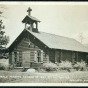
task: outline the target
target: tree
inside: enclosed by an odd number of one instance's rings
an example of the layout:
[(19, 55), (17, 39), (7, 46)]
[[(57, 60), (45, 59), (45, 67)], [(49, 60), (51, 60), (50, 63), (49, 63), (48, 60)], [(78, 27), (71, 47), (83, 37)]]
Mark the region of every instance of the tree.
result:
[[(5, 55), (6, 45), (8, 44), (9, 40), (9, 36), (4, 35), (5, 33), (6, 32), (2, 30), (5, 29), (5, 25), (3, 25), (3, 22), (0, 18), (0, 57), (3, 57)], [(4, 17), (5, 18), (2, 14), (4, 12), (0, 11), (0, 17)], [(3, 6), (1, 7), (0, 5), (0, 8), (5, 8)]]
[[(6, 44), (7, 45), (9, 41), (9, 37), (3, 34), (6, 33), (2, 30), (6, 28), (5, 27), (3, 24), (2, 20), (0, 20), (0, 47), (5, 48), (6, 48)], [(4, 45), (4, 46), (3, 47), (3, 45)]]

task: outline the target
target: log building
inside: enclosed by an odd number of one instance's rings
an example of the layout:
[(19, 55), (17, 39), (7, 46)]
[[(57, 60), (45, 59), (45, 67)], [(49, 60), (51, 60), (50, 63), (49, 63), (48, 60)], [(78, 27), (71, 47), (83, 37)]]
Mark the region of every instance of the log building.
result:
[[(88, 51), (85, 46), (74, 39), (61, 36), (47, 33), (43, 32), (40, 32), (38, 29), (38, 23), (41, 21), (37, 19), (36, 18), (31, 16), (31, 13), (32, 9), (30, 8), (27, 10), (28, 14), (21, 22), (25, 24), (25, 28), (24, 29), (14, 41), (8, 48), (9, 56), (9, 63), (11, 64), (15, 64), (16, 67), (26, 67), (24, 68), (29, 67), (27, 68), (33, 67), (37, 67), (42, 66), (42, 64), (50, 61), (54, 63), (59, 62), (62, 60), (68, 60), (72, 62), (76, 61), (80, 61), (82, 59), (87, 62), (87, 57)], [(36, 27), (34, 28), (33, 24), (34, 25), (35, 23)]]

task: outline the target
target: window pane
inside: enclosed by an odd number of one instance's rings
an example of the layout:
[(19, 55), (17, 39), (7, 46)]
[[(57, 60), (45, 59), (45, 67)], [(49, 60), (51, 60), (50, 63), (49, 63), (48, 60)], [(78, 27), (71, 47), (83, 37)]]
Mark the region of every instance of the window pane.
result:
[(41, 57), (36, 57), (38, 58), (38, 62), (41, 62)]

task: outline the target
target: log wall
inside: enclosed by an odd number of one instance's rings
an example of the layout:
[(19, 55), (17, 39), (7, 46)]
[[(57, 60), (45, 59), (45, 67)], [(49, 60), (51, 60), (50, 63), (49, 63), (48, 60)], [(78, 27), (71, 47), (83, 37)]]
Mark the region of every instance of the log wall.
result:
[[(46, 63), (48, 60), (47, 48), (45, 47), (45, 45), (42, 44), (41, 42), (38, 41), (38, 39), (36, 39), (32, 35), (30, 35), (31, 34), (25, 33), (26, 34), (21, 36), (21, 38), (19, 36), (20, 40), (19, 39), (17, 40), (18, 42), (15, 44), (15, 47), (12, 47), (12, 49), (10, 53), (10, 60), (9, 60), (10, 63), (12, 63), (12, 54), (13, 52), (19, 52), (19, 62), (22, 63), (22, 59), (23, 59), (22, 54), (23, 52), (29, 51), (30, 52), (30, 62), (33, 62), (34, 63), (35, 53), (34, 53), (36, 50), (43, 50), (43, 53), (42, 54), (43, 54), (43, 63)], [(19, 40), (19, 41), (18, 40)]]
[(81, 59), (86, 60), (85, 57), (86, 59), (86, 54), (81, 52), (77, 52), (64, 50), (60, 50), (50, 49), (46, 46), (40, 41), (32, 35), (30, 33), (26, 32), (24, 34), (24, 32), (19, 36), (18, 37), (15, 41), (10, 48), (9, 53), (10, 56), (8, 57), (10, 58), (9, 61), (11, 64), (13, 60), (12, 57), (13, 59), (12, 53), (15, 52), (19, 52), (19, 62), (22, 63), (22, 53), (28, 51), (30, 51), (30, 62), (34, 63), (35, 61), (35, 56), (34, 52), (37, 50), (43, 50), (43, 63), (49, 62), (50, 61), (54, 63), (56, 62), (60, 62), (62, 60), (68, 60), (73, 62), (75, 60), (76, 61), (80, 61)]

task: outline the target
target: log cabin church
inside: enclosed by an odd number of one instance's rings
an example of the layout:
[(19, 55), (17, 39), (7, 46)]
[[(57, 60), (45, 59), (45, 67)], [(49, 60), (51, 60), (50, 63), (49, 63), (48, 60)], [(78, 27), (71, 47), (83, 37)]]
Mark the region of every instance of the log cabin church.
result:
[[(28, 11), (28, 15), (22, 20), (22, 24), (23, 23), (25, 24), (25, 28), (24, 29), (14, 41), (8, 48), (9, 56), (9, 62), (10, 64), (14, 64), (16, 68), (17, 67), (23, 67), (27, 68), (36, 67), (42, 66), (43, 63), (50, 62), (57, 63), (55, 62), (60, 62), (62, 60), (68, 60), (72, 62), (77, 61), (81, 61), (82, 58), (83, 60), (88, 62), (87, 59), (88, 55), (87, 57), (88, 51), (85, 46), (74, 39), (66, 37), (61, 36), (48, 33), (42, 32), (41, 33), (38, 29), (38, 23), (41, 23), (39, 22), (41, 21), (36, 18), (32, 16), (31, 17), (31, 13), (32, 9), (30, 8), (28, 8), (27, 13)], [(33, 26), (36, 25), (36, 27)]]

